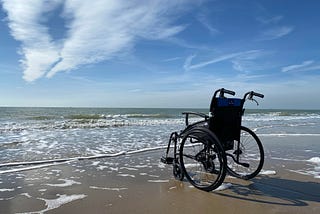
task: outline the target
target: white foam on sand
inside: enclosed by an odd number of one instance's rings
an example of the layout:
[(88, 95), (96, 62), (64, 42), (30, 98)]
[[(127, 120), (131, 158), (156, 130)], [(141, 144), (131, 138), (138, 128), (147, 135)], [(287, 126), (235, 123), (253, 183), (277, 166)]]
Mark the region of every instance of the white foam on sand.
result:
[(80, 184), (82, 183), (73, 180), (65, 179), (58, 179), (58, 181), (62, 181), (65, 183), (55, 184), (46, 184), (47, 186), (58, 187), (64, 187), (71, 186), (75, 184)]
[(272, 170), (261, 170), (259, 174), (262, 175), (276, 175), (277, 174), (276, 171)]
[(46, 212), (50, 210), (52, 210), (58, 208), (63, 205), (71, 202), (77, 200), (82, 199), (88, 196), (83, 194), (75, 195), (63, 195), (57, 194), (58, 198), (54, 199), (50, 199), (38, 198), (39, 199), (45, 201), (46, 207), (46, 209), (38, 211), (33, 212), (19, 213), (20, 214), (41, 214)]
[(295, 159), (284, 158), (276, 157), (271, 157), (271, 159), (278, 160), (286, 161), (301, 162), (305, 160)]
[(100, 164), (100, 161), (94, 161), (92, 164), (92, 166), (96, 166)]
[(116, 176), (126, 177), (130, 177), (135, 178), (135, 175), (127, 174), (119, 174)]
[(103, 170), (109, 167), (107, 166), (105, 166), (101, 165), (97, 167), (97, 170)]
[(148, 180), (148, 182), (153, 183), (166, 183), (170, 181), (168, 180)]
[(10, 192), (16, 190), (14, 189), (0, 189), (0, 192)]
[(118, 192), (123, 190), (127, 190), (129, 188), (116, 188), (112, 187), (114, 188), (107, 187), (103, 187), (91, 186), (88, 188), (92, 189), (107, 190), (114, 191), (118, 191)]
[(219, 187), (214, 190), (215, 191), (222, 191), (230, 188), (232, 185), (231, 183), (222, 183)]
[(33, 197), (28, 194), (30, 193), (21, 193), (20, 195), (24, 196), (28, 198), (32, 198)]
[(306, 161), (320, 165), (320, 157), (313, 157), (308, 160)]
[(134, 154), (146, 152), (158, 150), (167, 148), (167, 146), (157, 146), (159, 147), (145, 148), (133, 151), (130, 151), (126, 153), (128, 154)]
[[(137, 154), (145, 152), (153, 151), (161, 149), (166, 148), (165, 146), (158, 146), (160, 147), (146, 148), (142, 149), (133, 151), (125, 152), (127, 151), (121, 151), (116, 153), (110, 154), (98, 154), (90, 156), (81, 156), (69, 158), (52, 159), (22, 162), (12, 162), (1, 164), (0, 163), (0, 168), (3, 167), (13, 167), (27, 165), (34, 165), (36, 166), (22, 167), (15, 169), (6, 170), (0, 171), (0, 174), (15, 172), (23, 171), (47, 167), (59, 164), (63, 164), (68, 163), (74, 161), (85, 160), (96, 159), (101, 158), (116, 157), (124, 155), (130, 155)], [(96, 161), (91, 164), (95, 166), (99, 165), (99, 161)]]
[(68, 163), (70, 163), (70, 161), (66, 162), (62, 162), (58, 163), (54, 162), (49, 164), (43, 164), (34, 166), (24, 167), (13, 169), (0, 171), (0, 175), (1, 174), (16, 172), (25, 171), (35, 169), (43, 168), (52, 166), (57, 165)]
[(130, 167), (120, 167), (120, 170), (123, 169), (131, 171), (137, 171), (138, 169)]
[(55, 209), (63, 205), (71, 202), (77, 200), (82, 199), (86, 197), (87, 197), (87, 195), (82, 194), (78, 195), (58, 195), (58, 198), (56, 199), (41, 199), (45, 201), (47, 208), (41, 212), (45, 212), (49, 210)]
[(306, 161), (311, 163), (314, 164), (315, 164), (314, 169), (313, 171), (309, 171), (307, 172), (314, 176), (314, 178), (320, 178), (320, 157), (313, 157), (308, 160)]
[(16, 166), (29, 165), (42, 164), (55, 163), (62, 162), (66, 162), (71, 160), (75, 160), (77, 158), (63, 158), (65, 159), (60, 159), (44, 160), (33, 161), (19, 162), (12, 162), (1, 164), (0, 163), (0, 167), (11, 167)]
[(304, 161), (312, 164), (307, 164), (310, 166), (310, 165), (314, 168), (307, 167), (309, 168), (300, 169), (298, 169), (292, 170), (293, 169), (288, 169), (288, 171), (297, 173), (299, 174), (312, 176), (319, 179), (320, 177), (320, 157), (313, 157)]
[(152, 168), (152, 166), (148, 165), (136, 165), (132, 167), (136, 168), (140, 168), (138, 169), (145, 168)]
[[(69, 158), (54, 159), (42, 160), (33, 161), (23, 162), (15, 162), (0, 164), (0, 167), (9, 167), (27, 165), (31, 165), (46, 164), (50, 164), (67, 163), (71, 161), (82, 160), (95, 159), (99, 158), (114, 157), (120, 156), (126, 154), (125, 150), (120, 152), (112, 154), (101, 154), (89, 156), (81, 156)], [(0, 171), (0, 175), (1, 173), (3, 171)]]
[(11, 197), (7, 198), (0, 198), (0, 201), (6, 201), (16, 198), (14, 197)]

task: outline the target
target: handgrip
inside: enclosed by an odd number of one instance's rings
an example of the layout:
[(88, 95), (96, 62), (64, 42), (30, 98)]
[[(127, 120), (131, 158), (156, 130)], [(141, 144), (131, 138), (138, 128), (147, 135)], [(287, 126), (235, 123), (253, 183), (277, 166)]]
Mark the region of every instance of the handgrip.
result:
[(234, 97), (235, 93), (234, 91), (233, 91), (222, 88), (217, 90), (216, 90), (213, 96), (214, 98), (218, 96), (217, 95), (219, 92), (219, 97), (224, 97), (225, 92), (227, 94), (233, 95)]
[(252, 90), (252, 95), (255, 96), (262, 98), (264, 98), (264, 95), (259, 93), (253, 92)]
[(235, 92), (233, 91), (222, 88), (221, 91), (221, 92), (229, 94), (233, 96), (235, 95)]
[(264, 98), (264, 95), (253, 91), (249, 91), (251, 92), (248, 92), (245, 94), (243, 99), (245, 99), (243, 100), (247, 99), (247, 96), (249, 100), (252, 100), (253, 98), (253, 96), (258, 96), (256, 97)]

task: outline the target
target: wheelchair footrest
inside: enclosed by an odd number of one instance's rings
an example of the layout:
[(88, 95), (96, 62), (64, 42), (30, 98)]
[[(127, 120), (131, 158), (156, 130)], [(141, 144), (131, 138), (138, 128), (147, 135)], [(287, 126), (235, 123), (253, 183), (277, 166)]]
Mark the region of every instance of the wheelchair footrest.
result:
[(162, 156), (161, 158), (161, 162), (167, 164), (173, 164), (174, 158), (172, 157), (168, 157)]

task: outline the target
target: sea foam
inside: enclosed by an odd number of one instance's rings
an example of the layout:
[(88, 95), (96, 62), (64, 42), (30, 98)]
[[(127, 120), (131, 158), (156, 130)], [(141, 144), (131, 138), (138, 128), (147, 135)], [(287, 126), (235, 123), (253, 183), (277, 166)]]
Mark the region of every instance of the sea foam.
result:
[(54, 199), (49, 199), (39, 198), (37, 199), (45, 201), (46, 207), (46, 209), (41, 210), (32, 212), (28, 212), (18, 213), (16, 214), (37, 214), (41, 213), (42, 214), (50, 210), (52, 210), (58, 208), (63, 205), (71, 202), (77, 200), (87, 197), (88, 196), (84, 194), (72, 195), (63, 195), (57, 194), (58, 198)]

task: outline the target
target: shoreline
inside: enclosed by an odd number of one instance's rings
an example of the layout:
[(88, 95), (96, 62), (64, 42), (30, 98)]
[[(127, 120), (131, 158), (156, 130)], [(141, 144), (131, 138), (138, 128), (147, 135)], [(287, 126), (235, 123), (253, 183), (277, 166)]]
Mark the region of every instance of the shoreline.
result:
[(270, 172), (265, 175), (261, 175), (249, 181), (242, 180), (230, 177), (226, 178), (223, 185), (226, 189), (218, 191), (207, 192), (201, 191), (193, 187), (185, 180), (181, 182), (174, 179), (172, 172), (172, 166), (158, 162), (164, 151), (149, 151), (144, 153), (130, 154), (118, 157), (76, 161), (47, 167), (14, 173), (0, 174), (0, 201), (1, 213), (54, 213), (123, 213), (127, 212), (134, 213), (211, 213), (215, 212), (232, 213), (256, 213), (258, 209), (260, 213), (320, 213), (320, 199), (317, 195), (320, 191), (319, 179), (289, 171), (291, 166), (281, 160), (267, 160), (263, 169)]

